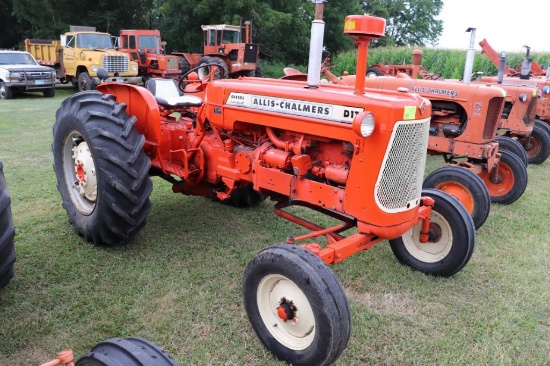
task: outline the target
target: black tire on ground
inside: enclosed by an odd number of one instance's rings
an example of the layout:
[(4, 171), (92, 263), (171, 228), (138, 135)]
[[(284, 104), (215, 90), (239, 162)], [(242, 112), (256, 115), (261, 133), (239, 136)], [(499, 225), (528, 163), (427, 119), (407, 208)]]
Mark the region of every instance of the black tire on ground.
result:
[(0, 160), (0, 289), (6, 286), (14, 276), (14, 271), (13, 266), (16, 260), (16, 256), (14, 243), (15, 231), (11, 209), (11, 202), (3, 170), (3, 164)]
[[(198, 67), (205, 64), (214, 64), (218, 66), (218, 67), (214, 74), (214, 79), (224, 79), (229, 77), (228, 67), (226, 63), (219, 57), (207, 56), (203, 56), (197, 64), (197, 68)], [(210, 73), (211, 69), (210, 67), (203, 67), (198, 69), (198, 73), (199, 79), (203, 79)]]
[(75, 364), (77, 366), (173, 366), (179, 365), (162, 349), (154, 343), (144, 339), (130, 337), (125, 339), (117, 338), (108, 339), (94, 346), (92, 350), (77, 360)]
[(347, 345), (350, 334), (350, 316), (348, 303), (343, 290), (337, 278), (327, 265), (315, 254), (299, 246), (281, 244), (263, 249), (250, 261), (245, 271), (243, 281), (243, 294), (245, 311), (255, 332), (265, 347), (277, 357), (293, 365), (330, 365), (339, 357)]
[(7, 86), (3, 81), (0, 81), (0, 99), (12, 99), (13, 97), (13, 92), (11, 88), (12, 87)]
[(490, 196), (487, 188), (481, 178), (471, 171), (463, 167), (455, 166), (447, 166), (436, 169), (425, 178), (422, 188), (431, 188), (443, 191), (451, 195), (461, 202), (472, 217), (476, 229), (480, 228), (489, 216), (491, 203)]
[(78, 76), (77, 83), (77, 87), (79, 91), (95, 90), (96, 88), (95, 84), (92, 79), (88, 73), (89, 72), (81, 72)]
[(515, 154), (523, 162), (525, 166), (528, 166), (528, 158), (526, 150), (522, 145), (522, 144), (515, 140), (509, 137), (503, 136), (496, 136), (496, 140), (499, 144), (498, 152), (505, 150), (509, 151)]
[(43, 91), (43, 96), (46, 97), (50, 98), (55, 96), (55, 87), (54, 87), (47, 89)]
[(460, 271), (469, 261), (473, 253), (476, 237), (475, 227), (472, 219), (462, 204), (453, 197), (442, 191), (430, 189), (422, 191), (422, 196), (429, 196), (435, 200), (435, 204), (432, 210), (429, 234), (430, 238), (427, 243), (420, 243), (421, 222), (399, 238), (389, 241), (392, 250), (398, 261), (426, 274), (448, 277)]
[(113, 95), (106, 95), (93, 91), (76, 94), (64, 100), (56, 115), (56, 121), (53, 127), (53, 142), (54, 168), (57, 180), (57, 186), (62, 198), (62, 203), (69, 217), (69, 221), (86, 240), (98, 245), (118, 245), (131, 240), (145, 224), (147, 215), (151, 208), (149, 197), (152, 190), (152, 183), (148, 173), (151, 162), (143, 150), (145, 139), (133, 126), (136, 121), (135, 117), (129, 117), (125, 110), (125, 105), (117, 104)]
[(549, 123), (537, 118), (535, 120), (535, 125), (537, 125), (544, 129), (550, 134), (550, 125)]
[(253, 185), (251, 184), (238, 188), (234, 191), (232, 193), (229, 198), (223, 202), (235, 207), (242, 208), (254, 207), (266, 199), (267, 197), (259, 192), (253, 189)]
[(485, 183), (489, 191), (491, 198), (491, 202), (502, 204), (511, 204), (521, 197), (527, 187), (528, 179), (527, 169), (521, 160), (514, 154), (508, 151), (500, 151), (501, 157), (497, 169), (498, 169), (495, 180), (492, 179), (492, 174), (484, 169), (479, 175)]
[(540, 123), (535, 123), (533, 129), (529, 138), (523, 138), (519, 140), (525, 149), (528, 157), (529, 164), (541, 164), (547, 160), (550, 155), (550, 127), (542, 127), (548, 125)]
[(182, 75), (186, 73), (190, 70), (190, 64), (185, 57), (181, 56), (178, 56), (180, 72), (181, 74)]
[(259, 61), (258, 61), (256, 65), (255, 71), (254, 72), (254, 76), (257, 77), (263, 77), (263, 69)]
[(368, 67), (366, 73), (366, 77), (368, 78), (382, 76), (384, 75), (382, 71), (375, 67)]

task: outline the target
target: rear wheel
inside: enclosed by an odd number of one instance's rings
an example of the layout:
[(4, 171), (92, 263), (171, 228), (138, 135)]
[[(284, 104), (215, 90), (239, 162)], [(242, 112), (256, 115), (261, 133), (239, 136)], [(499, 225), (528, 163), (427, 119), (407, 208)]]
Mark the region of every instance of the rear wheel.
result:
[(523, 138), (519, 141), (523, 146), (526, 151), (528, 158), (529, 164), (542, 164), (550, 155), (550, 127), (543, 127), (543, 125), (535, 123), (532, 131), (530, 137), (526, 138)]
[(84, 355), (76, 361), (75, 366), (149, 366), (153, 365), (158, 366), (177, 366), (177, 364), (165, 351), (155, 344), (144, 339), (138, 338), (111, 338), (98, 344), (88, 353)]
[(11, 87), (7, 86), (3, 81), (0, 81), (0, 99), (12, 99), (13, 97), (13, 93)]
[(521, 160), (514, 154), (505, 150), (500, 152), (501, 156), (496, 172), (490, 172), (483, 170), (479, 175), (486, 185), (489, 191), (491, 198), (491, 202), (503, 204), (511, 204), (521, 197), (527, 186), (528, 180), (527, 171), (525, 166)]
[(418, 224), (398, 239), (389, 240), (392, 251), (400, 263), (407, 265), (423, 273), (445, 277), (451, 276), (461, 270), (469, 261), (473, 253), (476, 238), (475, 227), (472, 219), (462, 204), (453, 197), (444, 192), (431, 189), (427, 189), (422, 192), (422, 196), (427, 196), (436, 200), (431, 212), (429, 235), (429, 239), (427, 243), (420, 242), (420, 236), (422, 223)]
[(14, 271), (13, 267), (16, 257), (14, 242), (15, 232), (11, 209), (11, 201), (7, 187), (3, 170), (3, 165), (0, 160), (0, 289), (6, 286), (14, 276)]
[(522, 144), (515, 140), (509, 137), (503, 136), (499, 136), (495, 138), (499, 145), (498, 152), (505, 150), (509, 151), (515, 154), (524, 164), (526, 167), (528, 164), (528, 158), (526, 150), (522, 145)]
[(62, 198), (62, 203), (69, 217), (69, 222), (74, 225), (78, 233), (95, 244), (116, 245), (126, 242), (136, 235), (140, 228), (145, 225), (147, 215), (150, 210), (149, 196), (152, 190), (152, 183), (148, 175), (151, 162), (143, 150), (145, 139), (133, 126), (137, 118), (128, 116), (123, 105), (116, 104), (114, 95), (104, 95), (98, 92), (84, 92), (65, 99), (56, 114), (56, 121), (53, 127), (53, 142), (54, 168), (57, 179), (57, 186)]
[(349, 339), (351, 322), (348, 304), (343, 290), (337, 278), (325, 263), (313, 253), (299, 246), (281, 244), (264, 249), (249, 263), (244, 273), (243, 286), (244, 305), (251, 325), (264, 346), (278, 358), (294, 365), (330, 365), (338, 358), (345, 348)]
[(198, 75), (201, 80), (205, 79), (212, 70), (211, 66), (206, 66), (199, 68), (201, 65), (212, 64), (218, 66), (214, 73), (214, 79), (219, 79), (228, 78), (229, 73), (227, 64), (220, 58), (218, 57), (207, 56), (203, 56), (199, 61), (197, 65), (198, 70), (197, 71)]
[(490, 212), (490, 208), (491, 202), (489, 192), (483, 181), (476, 174), (465, 168), (456, 166), (445, 166), (434, 171), (429, 174), (424, 181), (423, 188), (431, 188), (446, 192), (461, 202), (472, 217), (476, 229), (480, 228), (486, 220)]

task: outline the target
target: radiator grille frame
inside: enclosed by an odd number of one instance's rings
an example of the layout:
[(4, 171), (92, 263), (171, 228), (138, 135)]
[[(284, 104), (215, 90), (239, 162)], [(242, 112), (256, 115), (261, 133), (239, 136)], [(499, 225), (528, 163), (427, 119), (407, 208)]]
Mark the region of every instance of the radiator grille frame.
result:
[(107, 70), (108, 73), (124, 73), (128, 72), (129, 62), (129, 58), (124, 55), (104, 55), (102, 62), (102, 67)]

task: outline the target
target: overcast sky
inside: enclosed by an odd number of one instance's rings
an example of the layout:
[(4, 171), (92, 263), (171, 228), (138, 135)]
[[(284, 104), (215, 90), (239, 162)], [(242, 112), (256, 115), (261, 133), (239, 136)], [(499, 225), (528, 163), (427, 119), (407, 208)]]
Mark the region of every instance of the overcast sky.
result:
[(470, 33), (465, 32), (468, 27), (476, 28), (474, 45), (476, 50), (480, 50), (479, 42), (485, 38), (488, 42), (498, 53), (502, 51), (513, 52), (523, 52), (522, 46), (527, 45), (531, 47), (531, 52), (550, 52), (550, 0), (525, 0), (515, 1), (489, 0), (443, 0), (444, 5), (440, 15), (436, 18), (443, 20), (443, 31), (437, 47), (451, 49), (468, 49), (470, 41)]

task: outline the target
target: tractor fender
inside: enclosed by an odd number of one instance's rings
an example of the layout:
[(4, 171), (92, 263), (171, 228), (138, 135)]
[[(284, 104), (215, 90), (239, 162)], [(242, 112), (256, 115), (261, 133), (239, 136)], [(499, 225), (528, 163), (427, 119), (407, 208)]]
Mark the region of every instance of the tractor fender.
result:
[(146, 145), (158, 146), (160, 141), (161, 133), (160, 120), (161, 122), (159, 107), (152, 93), (145, 88), (130, 84), (112, 83), (107, 82), (97, 86), (97, 90), (104, 94), (111, 94), (115, 96), (118, 104), (126, 103), (126, 112), (131, 116), (135, 116), (137, 120), (134, 125), (138, 132), (146, 137)]

